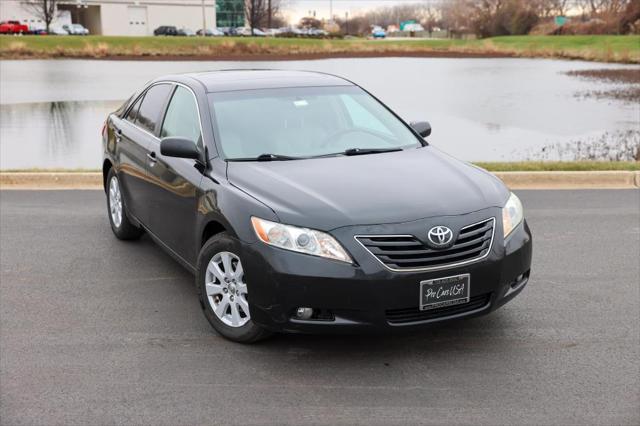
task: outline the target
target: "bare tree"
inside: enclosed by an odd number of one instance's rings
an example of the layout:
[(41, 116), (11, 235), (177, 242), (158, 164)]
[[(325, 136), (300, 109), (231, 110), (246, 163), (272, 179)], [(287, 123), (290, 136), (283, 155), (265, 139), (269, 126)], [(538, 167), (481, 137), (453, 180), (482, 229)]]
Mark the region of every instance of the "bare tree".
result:
[(251, 29), (252, 35), (254, 29), (259, 27), (262, 20), (267, 16), (268, 12), (268, 0), (245, 0), (245, 13), (246, 19)]
[(50, 28), (51, 23), (57, 14), (57, 6), (58, 0), (27, 0), (26, 2), (22, 3), (22, 7), (39, 19), (45, 22), (46, 30), (48, 33)]
[(245, 0), (245, 15), (252, 32), (254, 28), (266, 27), (270, 27), (275, 23), (282, 24), (283, 20), (280, 16), (281, 8), (281, 0)]

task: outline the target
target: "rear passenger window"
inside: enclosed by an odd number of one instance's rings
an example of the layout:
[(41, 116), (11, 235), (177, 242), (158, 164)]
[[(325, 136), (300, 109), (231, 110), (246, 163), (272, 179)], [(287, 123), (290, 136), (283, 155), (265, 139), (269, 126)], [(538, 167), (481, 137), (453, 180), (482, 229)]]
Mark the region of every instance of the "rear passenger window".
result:
[(170, 137), (170, 136), (187, 138), (201, 146), (201, 137), (199, 116), (195, 98), (190, 91), (179, 85), (175, 91), (168, 106), (161, 132), (160, 137)]
[(156, 125), (160, 119), (163, 108), (167, 98), (171, 90), (172, 86), (168, 84), (159, 84), (151, 87), (145, 94), (135, 120), (135, 124), (153, 134), (154, 134)]
[(139, 108), (143, 98), (143, 96), (141, 96), (129, 110), (124, 119), (132, 123), (134, 122)]

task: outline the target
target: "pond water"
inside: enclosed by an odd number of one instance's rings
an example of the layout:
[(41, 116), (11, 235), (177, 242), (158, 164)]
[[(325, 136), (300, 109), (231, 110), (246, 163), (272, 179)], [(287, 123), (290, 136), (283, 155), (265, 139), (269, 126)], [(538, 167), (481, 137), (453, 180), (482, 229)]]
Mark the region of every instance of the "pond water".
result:
[(450, 154), (469, 161), (509, 161), (533, 159), (624, 158), (640, 144), (640, 107), (638, 103), (589, 94), (619, 89), (620, 85), (566, 75), (567, 71), (593, 69), (626, 68), (640, 69), (632, 66), (571, 61), (531, 59), (372, 58), (274, 62), (178, 62), (66, 60), (42, 61), (0, 61), (0, 169), (35, 168), (98, 168), (101, 161), (100, 130), (105, 117), (132, 93), (154, 77), (169, 73), (238, 68), (267, 68), (312, 70), (338, 74), (358, 83), (381, 99), (408, 121), (429, 120), (434, 132), (428, 140)]

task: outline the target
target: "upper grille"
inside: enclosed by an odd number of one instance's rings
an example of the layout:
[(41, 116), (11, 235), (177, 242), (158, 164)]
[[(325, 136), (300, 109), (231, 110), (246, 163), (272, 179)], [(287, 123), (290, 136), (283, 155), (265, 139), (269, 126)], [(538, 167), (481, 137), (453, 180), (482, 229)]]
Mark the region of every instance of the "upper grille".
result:
[(460, 231), (454, 244), (446, 249), (436, 250), (427, 246), (417, 238), (411, 235), (399, 235), (357, 236), (356, 239), (381, 262), (391, 270), (419, 270), (438, 269), (478, 260), (488, 255), (491, 248), (494, 233), (495, 219), (491, 218), (474, 224), (463, 227)]

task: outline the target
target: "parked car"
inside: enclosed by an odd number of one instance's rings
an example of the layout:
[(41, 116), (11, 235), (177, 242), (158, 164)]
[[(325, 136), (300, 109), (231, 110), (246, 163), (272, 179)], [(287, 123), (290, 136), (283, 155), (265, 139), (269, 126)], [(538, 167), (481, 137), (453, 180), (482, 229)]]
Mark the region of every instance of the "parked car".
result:
[(84, 27), (80, 24), (64, 24), (66, 25), (62, 25), (62, 29), (64, 29), (70, 35), (87, 35), (89, 34), (89, 30)]
[(174, 26), (160, 26), (154, 30), (154, 35), (157, 36), (176, 36), (178, 35), (178, 31), (176, 27)]
[(297, 37), (305, 35), (305, 31), (301, 30), (300, 28), (294, 27), (283, 27), (278, 30), (278, 32), (277, 36), (284, 37)]
[(9, 21), (4, 21), (0, 22), (0, 34), (25, 34), (29, 33), (29, 29), (28, 25), (23, 24), (18, 21), (13, 20)]
[(240, 36), (248, 36), (265, 37), (266, 33), (261, 30), (257, 28), (254, 28), (253, 30), (249, 27), (240, 27), (236, 29), (236, 34)]
[(386, 33), (382, 27), (376, 26), (377, 27), (373, 27), (371, 34), (374, 39), (375, 39), (382, 38), (380, 39), (386, 38)]
[(328, 35), (328, 32), (322, 29), (314, 28), (310, 28), (307, 33), (309, 36), (314, 37), (324, 37)]
[(197, 34), (192, 30), (188, 28), (183, 28), (185, 27), (178, 29), (178, 34), (176, 35), (183, 36), (190, 36), (188, 37), (194, 36)]
[(33, 24), (29, 25), (29, 33), (35, 35), (46, 35), (48, 34), (44, 25), (40, 24)]
[(248, 27), (239, 27), (235, 29), (235, 35), (242, 36), (251, 36), (251, 29)]
[(111, 229), (118, 239), (134, 240), (146, 233), (193, 274), (205, 317), (219, 334), (237, 342), (253, 342), (274, 332), (348, 332), (413, 330), (443, 321), (487, 314), (517, 296), (529, 281), (533, 241), (519, 200), (497, 177), (466, 162), (458, 161), (425, 141), (432, 129), (427, 122), (406, 124), (384, 104), (352, 82), (323, 73), (257, 70), (237, 70), (167, 76), (154, 80), (108, 117), (102, 130), (104, 186)]
[(227, 36), (234, 36), (238, 35), (236, 29), (233, 27), (219, 27), (218, 29), (223, 32), (224, 35)]
[[(220, 30), (215, 28), (208, 28), (204, 30), (204, 34), (207, 37), (217, 37), (226, 35)], [(203, 30), (201, 29), (200, 28), (197, 32), (198, 37), (199, 36), (203, 36)]]
[(49, 29), (48, 34), (53, 35), (69, 35), (68, 31), (67, 31), (62, 27), (58, 25), (51, 25)]

